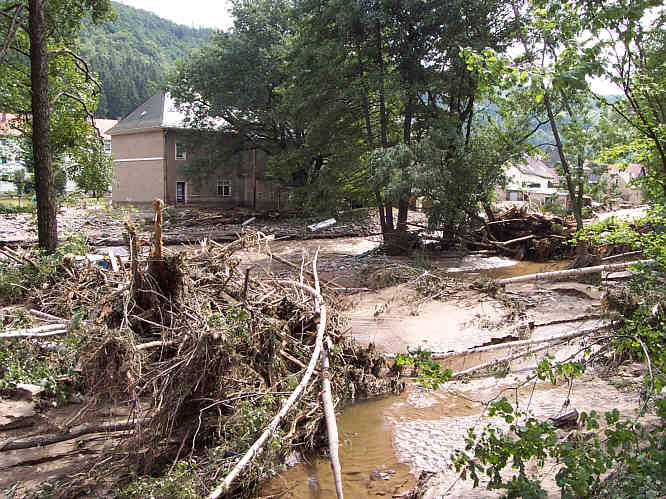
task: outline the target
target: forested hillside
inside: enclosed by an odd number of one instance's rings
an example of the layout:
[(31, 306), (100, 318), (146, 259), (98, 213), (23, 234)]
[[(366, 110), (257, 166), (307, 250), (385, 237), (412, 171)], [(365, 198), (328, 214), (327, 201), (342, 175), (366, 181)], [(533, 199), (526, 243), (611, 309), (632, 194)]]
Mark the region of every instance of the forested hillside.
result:
[(111, 118), (125, 116), (156, 91), (157, 87), (164, 84), (167, 72), (173, 68), (176, 60), (184, 57), (193, 49), (209, 38), (214, 30), (192, 28), (176, 24), (143, 10), (113, 2), (113, 7), (118, 16), (114, 20), (95, 26), (89, 19), (84, 23), (80, 32), (80, 51), (83, 56), (99, 74), (104, 89), (96, 115)]

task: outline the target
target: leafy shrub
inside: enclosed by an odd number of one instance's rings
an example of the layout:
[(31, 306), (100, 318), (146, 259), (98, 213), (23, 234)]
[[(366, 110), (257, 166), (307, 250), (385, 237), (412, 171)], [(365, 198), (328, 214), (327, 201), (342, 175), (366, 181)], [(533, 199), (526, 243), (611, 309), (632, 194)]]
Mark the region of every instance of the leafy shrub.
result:
[(0, 203), (0, 214), (10, 214), (31, 213), (35, 213), (36, 211), (34, 206), (30, 203), (26, 202), (20, 206), (12, 204), (4, 204)]

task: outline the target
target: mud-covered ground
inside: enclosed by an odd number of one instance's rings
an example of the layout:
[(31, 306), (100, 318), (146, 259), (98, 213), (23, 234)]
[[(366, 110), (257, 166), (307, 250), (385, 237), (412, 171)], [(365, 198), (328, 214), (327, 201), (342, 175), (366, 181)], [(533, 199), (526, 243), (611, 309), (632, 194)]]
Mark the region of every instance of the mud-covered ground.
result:
[[(340, 290), (340, 303), (349, 321), (350, 334), (363, 343), (373, 343), (385, 353), (400, 353), (414, 347), (440, 351), (468, 348), (503, 339), (522, 339), (526, 322), (540, 323), (599, 312), (604, 286), (567, 282), (532, 282), (508, 286), (506, 294), (494, 299), (472, 285), (490, 279), (561, 269), (566, 262), (539, 263), (517, 262), (504, 258), (445, 253), (417, 253), (409, 257), (389, 257), (373, 251), (381, 242), (380, 236), (344, 236), (347, 232), (355, 234), (372, 234), (378, 230), (375, 218), (358, 212), (319, 234), (339, 237), (335, 239), (270, 241), (270, 252), (299, 266), (319, 251), (318, 266), (321, 277)], [(343, 477), (348, 497), (392, 496), (409, 490), (421, 470), (437, 472), (442, 479), (433, 486), (429, 497), (489, 497), (486, 490), (473, 491), (469, 482), (458, 481), (449, 489), (456, 476), (449, 458), (453, 449), (462, 447), (465, 428), (479, 424), (482, 404), (526, 375), (536, 361), (535, 357), (514, 362), (500, 375), (453, 383), (436, 392), (426, 392), (413, 384), (403, 396), (367, 402), (345, 409), (340, 415)], [(46, 447), (0, 454), (0, 490), (20, 481), (33, 486), (45, 481), (54, 482), (77, 461), (90, 459), (104, 446), (114, 443), (102, 435), (91, 435), (86, 438)], [(63, 237), (78, 231), (98, 245), (115, 244), (122, 239), (122, 216), (128, 216), (148, 235), (153, 215), (148, 211), (121, 211), (104, 208), (84, 209), (79, 207), (65, 210), (60, 221)], [(49, 410), (38, 402), (26, 399), (0, 400), (0, 441), (47, 429), (53, 431), (85, 407), (85, 399), (61, 409)], [(297, 465), (267, 485), (266, 495), (284, 493), (283, 497), (335, 497), (328, 461), (316, 460)], [(220, 213), (195, 212), (188, 208), (169, 215), (164, 238), (177, 237), (186, 240), (237, 232), (248, 213), (238, 213), (234, 223), (221, 223)], [(571, 405), (579, 410), (618, 408), (632, 410), (636, 395), (614, 388), (619, 385), (592, 373), (576, 383)], [(555, 416), (561, 411), (569, 387), (540, 384), (529, 397), (529, 406), (539, 418)], [(281, 275), (294, 274), (294, 269), (270, 257), (265, 250), (247, 249), (236, 254), (255, 277), (269, 271)], [(305, 237), (309, 220), (281, 220), (266, 218), (252, 222), (253, 228), (271, 234)], [(37, 237), (27, 228), (31, 215), (2, 216), (0, 227), (5, 241)], [(596, 324), (593, 320), (534, 328), (530, 337), (539, 338)], [(444, 366), (459, 369), (503, 355), (501, 351), (495, 354), (457, 360)], [(432, 290), (418, 288), (435, 272), (440, 280)], [(562, 358), (578, 347), (574, 343), (551, 352)], [(634, 382), (635, 371), (619, 374), (622, 387)], [(171, 251), (200, 251), (196, 244), (170, 247)]]
[[(247, 225), (266, 234), (281, 238), (303, 239), (351, 236), (366, 236), (380, 233), (379, 221), (375, 209), (357, 209), (342, 213), (334, 225), (312, 232), (307, 227), (322, 221), (321, 217), (300, 217), (293, 214), (255, 213), (250, 210), (240, 208), (228, 210), (190, 206), (167, 207), (164, 211), (163, 236), (166, 244), (192, 243), (204, 238), (219, 240), (234, 240), (242, 228), (241, 224), (254, 217)], [(139, 234), (144, 234), (147, 238), (152, 232), (153, 208), (113, 207), (105, 203), (85, 205), (79, 201), (76, 205), (65, 205), (58, 210), (58, 230), (61, 241), (77, 234), (86, 234), (90, 243), (98, 246), (122, 244), (125, 231), (124, 222), (129, 219), (137, 226)], [(35, 214), (0, 214), (0, 243), (13, 244), (29, 244), (37, 241)], [(418, 212), (410, 212), (409, 223), (424, 224), (425, 214)]]

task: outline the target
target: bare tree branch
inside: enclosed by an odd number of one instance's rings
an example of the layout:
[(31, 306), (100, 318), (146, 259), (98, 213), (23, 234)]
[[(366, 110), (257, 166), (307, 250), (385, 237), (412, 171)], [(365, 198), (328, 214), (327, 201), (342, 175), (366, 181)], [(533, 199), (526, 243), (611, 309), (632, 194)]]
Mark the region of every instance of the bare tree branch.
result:
[(60, 56), (69, 56), (73, 58), (77, 66), (85, 75), (87, 81), (92, 81), (95, 86), (102, 92), (102, 87), (98, 80), (94, 77), (89, 65), (87, 61), (78, 54), (68, 49), (64, 49), (50, 50), (48, 51), (48, 55), (49, 59), (53, 59)]
[[(16, 33), (19, 27), (26, 27), (20, 20), (21, 15), (24, 9), (24, 5), (20, 4), (15, 4), (0, 12), (4, 16), (9, 18), (9, 24), (7, 32), (7, 36), (2, 47), (0, 50), (0, 62), (1, 64), (4, 60), (16, 35)], [(9, 12), (14, 9), (14, 12), (10, 17)]]

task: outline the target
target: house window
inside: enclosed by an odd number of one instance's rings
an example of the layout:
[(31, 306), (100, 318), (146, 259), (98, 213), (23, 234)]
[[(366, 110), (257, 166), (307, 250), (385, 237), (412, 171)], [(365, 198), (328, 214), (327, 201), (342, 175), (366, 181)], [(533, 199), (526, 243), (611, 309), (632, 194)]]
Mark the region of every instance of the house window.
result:
[(106, 154), (110, 154), (111, 152), (111, 141), (109, 140), (104, 140), (104, 151)]
[(185, 145), (182, 143), (175, 142), (175, 159), (178, 160), (185, 160), (186, 156)]
[(227, 180), (221, 180), (223, 181), (218, 181), (217, 186), (217, 196), (220, 197), (230, 197), (231, 195), (231, 186), (229, 181)]
[(176, 202), (179, 203), (185, 203), (186, 201), (186, 183), (184, 182), (177, 182), (176, 185)]

